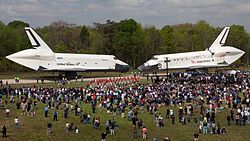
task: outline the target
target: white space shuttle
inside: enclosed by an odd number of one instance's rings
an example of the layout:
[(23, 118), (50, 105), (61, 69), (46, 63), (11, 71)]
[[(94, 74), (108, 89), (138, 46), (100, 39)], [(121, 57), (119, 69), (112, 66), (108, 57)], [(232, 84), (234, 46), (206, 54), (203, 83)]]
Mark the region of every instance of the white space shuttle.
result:
[(225, 44), (230, 28), (231, 27), (225, 27), (216, 39), (211, 46), (204, 51), (189, 52), (183, 53), (168, 54), (158, 55), (153, 56), (153, 58), (149, 60), (142, 65), (138, 67), (139, 70), (144, 71), (153, 71), (153, 72), (162, 70), (171, 69), (192, 69), (190, 70), (199, 69), (205, 69), (213, 67), (223, 67), (228, 66), (234, 62), (242, 56), (245, 52), (241, 50), (234, 47), (228, 46), (222, 46)]
[(110, 71), (125, 72), (129, 70), (129, 65), (119, 60), (113, 55), (104, 55), (84, 54), (80, 54), (58, 53), (54, 53), (49, 47), (39, 36), (32, 28), (26, 26), (25, 30), (31, 43), (33, 47), (32, 49), (28, 49), (6, 56), (6, 58), (12, 61), (29, 68), (38, 71), (54, 71), (63, 72), (67, 75), (76, 75), (77, 72), (88, 71), (86, 72), (97, 71)]

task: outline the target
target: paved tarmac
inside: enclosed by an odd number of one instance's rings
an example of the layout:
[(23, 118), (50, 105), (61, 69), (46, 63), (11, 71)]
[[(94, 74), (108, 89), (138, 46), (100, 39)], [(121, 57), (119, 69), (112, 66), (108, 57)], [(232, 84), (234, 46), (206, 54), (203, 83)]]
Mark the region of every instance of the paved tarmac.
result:
[[(9, 84), (24, 84), (37, 83), (37, 80), (33, 79), (20, 79), (18, 83), (14, 81), (16, 80), (12, 79), (2, 79), (3, 83), (4, 84), (8, 83)], [(44, 83), (49, 83), (53, 81), (45, 80), (44, 79)], [(40, 80), (39, 82), (41, 82)]]
[[(8, 82), (8, 84), (28, 84), (37, 83), (37, 80), (35, 79), (20, 79), (18, 83), (14, 81), (16, 80), (12, 79), (2, 79), (3, 83), (3, 84), (7, 84), (5, 83)], [(102, 79), (108, 79), (112, 78), (110, 79), (117, 78), (121, 78), (119, 77), (99, 77), (97, 78), (89, 78), (77, 79), (78, 82), (83, 81), (91, 81), (97, 79), (95, 80)], [(55, 81), (49, 80), (44, 80), (44, 83), (50, 83)], [(70, 82), (74, 82), (77, 80), (73, 79), (71, 80), (70, 81)], [(131, 77), (132, 75), (130, 76), (124, 76), (127, 77)], [(39, 80), (39, 83), (41, 83), (41, 80)]]

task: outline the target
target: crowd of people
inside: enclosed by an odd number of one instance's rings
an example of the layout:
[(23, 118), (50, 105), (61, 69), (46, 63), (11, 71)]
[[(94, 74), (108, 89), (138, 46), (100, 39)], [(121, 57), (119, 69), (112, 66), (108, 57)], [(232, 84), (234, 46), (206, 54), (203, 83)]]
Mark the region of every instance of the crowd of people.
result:
[[(104, 141), (108, 134), (115, 135), (115, 129), (120, 127), (116, 122), (116, 118), (125, 118), (130, 121), (133, 128), (133, 137), (137, 139), (139, 130), (143, 139), (148, 138), (147, 134), (150, 132), (140, 117), (145, 112), (152, 114), (152, 121), (155, 122), (157, 127), (164, 128), (167, 120), (170, 120), (173, 125), (178, 122), (184, 126), (191, 122), (198, 131), (194, 135), (194, 140), (199, 140), (199, 134), (227, 134), (227, 127), (221, 127), (216, 115), (222, 110), (227, 110), (229, 115), (225, 118), (230, 126), (235, 121), (236, 125), (243, 126), (250, 121), (249, 107), (250, 101), (250, 76), (241, 74), (231, 75), (227, 75), (220, 73), (212, 73), (214, 74), (199, 75), (195, 77), (189, 76), (183, 76), (172, 74), (167, 79), (163, 79), (156, 83), (141, 83), (139, 77), (124, 77), (105, 79), (99, 79), (91, 81), (87, 87), (66, 88), (62, 87), (55, 88), (49, 87), (30, 87), (12, 88), (10, 85), (1, 87), (0, 91), (0, 95), (5, 95), (5, 98), (0, 97), (0, 107), (4, 107), (7, 117), (10, 113), (8, 106), (14, 106), (21, 111), (21, 115), (28, 115), (35, 116), (37, 103), (40, 102), (44, 104), (44, 114), (46, 118), (51, 109), (53, 112), (53, 121), (58, 121), (58, 111), (63, 111), (63, 117), (67, 119), (70, 113), (79, 116), (79, 120), (85, 124), (93, 124), (93, 128), (99, 130), (101, 125), (105, 125), (105, 130), (101, 135), (101, 139)], [(90, 104), (92, 109), (92, 113), (101, 112), (105, 111), (108, 114), (112, 114), (113, 118), (103, 123), (101, 123), (101, 116), (93, 117), (91, 123), (91, 113), (86, 112), (82, 108), (84, 104)], [(76, 125), (74, 130), (73, 123), (66, 123), (65, 132), (69, 132), (73, 129), (76, 133), (80, 132)], [(50, 121), (47, 126), (49, 135), (52, 131), (52, 124)], [(167, 113), (159, 112), (158, 108), (165, 108)], [(14, 123), (19, 122), (17, 116)], [(20, 129), (19, 123), (15, 126)]]

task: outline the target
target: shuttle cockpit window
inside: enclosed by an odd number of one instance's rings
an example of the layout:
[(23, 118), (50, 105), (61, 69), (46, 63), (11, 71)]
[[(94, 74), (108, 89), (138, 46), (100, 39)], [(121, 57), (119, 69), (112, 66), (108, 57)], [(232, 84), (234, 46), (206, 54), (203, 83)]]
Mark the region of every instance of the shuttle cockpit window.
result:
[(152, 57), (151, 60), (158, 60), (158, 58), (154, 57)]

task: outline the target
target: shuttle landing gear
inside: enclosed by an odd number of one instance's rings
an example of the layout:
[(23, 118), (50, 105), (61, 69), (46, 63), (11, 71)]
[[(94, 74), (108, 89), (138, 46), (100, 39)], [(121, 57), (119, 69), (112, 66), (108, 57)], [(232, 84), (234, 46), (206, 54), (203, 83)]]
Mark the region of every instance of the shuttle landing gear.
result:
[(73, 72), (69, 71), (70, 72), (61, 72), (60, 71), (59, 76), (62, 80), (62, 78), (65, 78), (69, 80), (71, 79), (75, 79), (77, 76), (77, 72)]
[(191, 72), (204, 73), (208, 73), (208, 68), (204, 68), (200, 69), (189, 69), (185, 71), (187, 72)]

